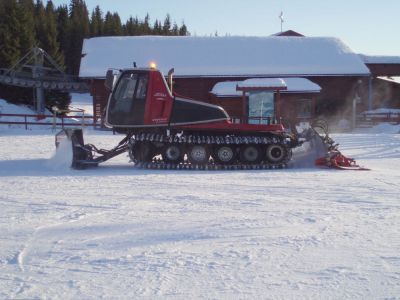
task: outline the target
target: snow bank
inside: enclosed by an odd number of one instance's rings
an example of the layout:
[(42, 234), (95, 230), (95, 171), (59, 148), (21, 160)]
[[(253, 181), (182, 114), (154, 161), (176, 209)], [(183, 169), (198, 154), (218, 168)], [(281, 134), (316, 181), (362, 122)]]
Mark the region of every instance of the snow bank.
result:
[[(37, 119), (37, 112), (30, 107), (26, 105), (17, 105), (10, 103), (3, 99), (0, 99), (0, 114), (32, 115), (35, 115), (31, 117), (26, 117), (26, 122), (30, 123), (31, 122), (41, 124), (47, 124), (45, 125), (38, 125), (28, 124), (27, 127), (28, 130), (44, 130), (53, 129), (53, 122), (60, 123), (63, 121), (59, 118), (55, 118), (51, 116), (53, 115), (49, 110), (45, 110), (44, 114), (52, 117), (46, 117), (42, 119)], [(23, 124), (0, 124), (0, 129), (25, 129), (25, 116), (0, 116), (0, 121), (5, 122), (18, 122)], [(89, 97), (85, 94), (74, 94), (80, 96), (74, 96), (78, 99), (76, 107), (81, 108), (85, 110), (90, 108)], [(64, 123), (76, 124), (77, 126), (81, 125), (82, 121), (77, 119), (72, 118), (68, 118), (63, 120)], [(71, 114), (71, 116), (82, 116), (82, 112), (76, 112)], [(92, 113), (93, 109), (91, 109), (89, 115), (93, 114)]]
[[(3, 99), (0, 99), (0, 113), (7, 114), (36, 114), (29, 106), (25, 105), (17, 105), (10, 103)], [(47, 110), (44, 112), (47, 114), (52, 114)]]
[[(3, 99), (0, 99), (0, 114), (10, 114), (33, 115), (38, 115), (35, 111), (28, 106), (24, 105), (17, 105), (10, 103)], [(25, 117), (10, 116), (0, 116), (0, 121), (5, 122), (25, 122)], [(0, 129), (21, 129), (25, 128), (25, 124), (0, 124)], [(38, 120), (36, 117), (27, 117), (26, 120), (28, 122), (35, 122), (43, 124), (44, 123), (49, 123), (53, 122), (53, 118), (46, 118)], [(36, 129), (51, 129), (52, 125), (44, 125), (34, 126), (28, 125), (29, 129), (35, 128)], [(46, 109), (45, 114), (48, 115), (53, 114)]]

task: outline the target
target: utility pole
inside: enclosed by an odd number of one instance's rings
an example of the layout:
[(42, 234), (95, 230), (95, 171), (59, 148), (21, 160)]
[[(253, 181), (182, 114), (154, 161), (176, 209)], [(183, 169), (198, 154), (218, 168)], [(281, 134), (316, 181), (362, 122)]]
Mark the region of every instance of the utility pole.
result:
[(283, 15), (283, 11), (281, 11), (279, 16), (281, 28), (281, 32), (283, 32), (283, 26), (284, 20)]

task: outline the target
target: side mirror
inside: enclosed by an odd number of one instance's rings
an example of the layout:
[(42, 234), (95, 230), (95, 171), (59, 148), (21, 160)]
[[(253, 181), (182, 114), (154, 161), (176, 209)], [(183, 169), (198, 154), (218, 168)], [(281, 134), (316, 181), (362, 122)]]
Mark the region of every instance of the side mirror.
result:
[(112, 69), (109, 69), (106, 74), (105, 86), (108, 91), (112, 91), (114, 84), (114, 82), (115, 78), (114, 73)]

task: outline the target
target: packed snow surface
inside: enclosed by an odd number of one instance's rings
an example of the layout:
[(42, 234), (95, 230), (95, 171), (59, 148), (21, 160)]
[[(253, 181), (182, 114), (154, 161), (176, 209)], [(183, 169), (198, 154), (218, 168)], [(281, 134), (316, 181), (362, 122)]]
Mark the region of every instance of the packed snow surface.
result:
[(370, 72), (360, 57), (341, 41), (337, 38), (323, 37), (278, 37), (274, 36), (262, 37), (237, 36), (225, 37), (190, 37), (140, 36), (128, 37), (97, 37), (84, 40), (82, 52), (83, 56), (80, 67), (80, 77), (105, 77), (107, 69), (112, 68), (120, 69), (133, 67), (135, 61), (138, 67), (149, 67), (150, 62), (155, 62), (158, 68), (165, 74), (173, 67), (177, 76), (268, 76), (277, 77), (285, 75), (293, 76), (320, 75), (356, 75), (367, 76)]
[[(341, 171), (297, 166), (282, 170), (212, 171), (142, 170), (134, 168), (124, 154), (96, 168), (78, 171), (67, 168), (71, 150), (69, 143), (62, 144), (61, 151), (54, 155), (54, 133), (49, 131), (24, 131), (0, 129), (0, 299), (7, 299), (155, 299), (261, 299), (397, 299), (400, 294), (400, 134), (364, 133), (334, 135), (344, 153), (357, 159), (359, 163), (373, 169), (369, 171)], [(86, 142), (109, 149), (123, 137), (106, 132), (89, 131), (85, 134)]]

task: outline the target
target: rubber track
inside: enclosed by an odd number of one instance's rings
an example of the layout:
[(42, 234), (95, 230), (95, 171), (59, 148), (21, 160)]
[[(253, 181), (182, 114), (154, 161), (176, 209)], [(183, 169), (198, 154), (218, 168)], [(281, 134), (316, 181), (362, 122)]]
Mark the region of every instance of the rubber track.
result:
[[(277, 144), (282, 144), (286, 146), (289, 142), (282, 137), (269, 137), (247, 136), (216, 136), (194, 135), (179, 135), (179, 134), (167, 136), (158, 134), (140, 133), (130, 139), (129, 144), (131, 148), (136, 142), (173, 143), (191, 145), (198, 145), (202, 144), (209, 145), (218, 145), (223, 144), (240, 146), (250, 144), (260, 145)], [(179, 170), (255, 170), (278, 169), (286, 168), (291, 157), (290, 147), (282, 163), (276, 163), (262, 162), (258, 164), (244, 164), (239, 162), (234, 164), (217, 164), (211, 159), (208, 164), (194, 165), (186, 160), (178, 164), (168, 163), (156, 158), (149, 162), (143, 162), (136, 159), (132, 160), (136, 168), (145, 169), (156, 169)]]

